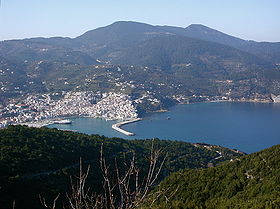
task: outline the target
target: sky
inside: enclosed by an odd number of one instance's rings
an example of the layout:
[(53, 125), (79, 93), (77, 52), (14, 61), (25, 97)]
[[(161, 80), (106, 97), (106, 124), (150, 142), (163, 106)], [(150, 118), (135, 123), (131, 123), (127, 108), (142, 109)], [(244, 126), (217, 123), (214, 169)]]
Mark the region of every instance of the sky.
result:
[(173, 26), (186, 27), (191, 24), (202, 24), (234, 36), (247, 40), (280, 42), (280, 0), (137, 0), (68, 0), (1, 0), (0, 17), (0, 40), (18, 39), (34, 37), (50, 37), (54, 36), (75, 37), (80, 35), (89, 30), (108, 25), (114, 22), (124, 20), (142, 22), (154, 25), (168, 25)]

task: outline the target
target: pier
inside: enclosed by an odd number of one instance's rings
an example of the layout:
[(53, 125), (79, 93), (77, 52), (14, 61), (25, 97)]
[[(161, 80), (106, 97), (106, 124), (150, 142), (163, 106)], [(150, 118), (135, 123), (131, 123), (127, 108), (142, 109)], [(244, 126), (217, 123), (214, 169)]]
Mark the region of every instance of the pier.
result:
[(136, 118), (138, 119), (128, 120), (130, 121), (125, 121), (118, 123), (112, 125), (112, 128), (117, 131), (128, 136), (134, 136), (135, 134), (131, 132), (129, 132), (123, 129), (121, 129), (121, 125), (122, 126), (126, 124), (132, 123), (142, 120), (141, 118)]

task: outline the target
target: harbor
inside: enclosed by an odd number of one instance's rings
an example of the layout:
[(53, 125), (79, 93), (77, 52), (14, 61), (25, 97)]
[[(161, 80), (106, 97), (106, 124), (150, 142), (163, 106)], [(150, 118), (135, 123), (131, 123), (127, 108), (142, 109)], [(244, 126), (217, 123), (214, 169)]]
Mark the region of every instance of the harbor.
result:
[[(122, 126), (118, 126), (119, 128), (136, 135), (127, 135), (112, 128), (113, 125), (122, 122), (130, 121), (130, 119), (116, 120), (106, 120), (101, 118), (83, 117), (71, 117), (72, 124), (53, 124), (46, 127), (55, 128), (66, 130), (75, 130), (81, 133), (103, 135), (107, 137), (113, 137), (128, 139), (149, 139), (154, 138), (176, 140), (198, 143), (202, 143), (215, 144), (240, 150), (249, 153), (255, 152), (268, 147), (279, 143), (279, 126), (280, 120), (279, 116), (280, 110), (280, 105), (275, 104), (255, 103), (219, 102), (215, 103), (182, 104), (172, 107), (169, 112), (159, 113), (153, 113), (148, 115), (141, 121), (132, 124), (126, 123)], [(245, 121), (240, 123), (241, 119)], [(218, 130), (214, 127), (220, 127)], [(263, 120), (267, 121), (265, 124)]]

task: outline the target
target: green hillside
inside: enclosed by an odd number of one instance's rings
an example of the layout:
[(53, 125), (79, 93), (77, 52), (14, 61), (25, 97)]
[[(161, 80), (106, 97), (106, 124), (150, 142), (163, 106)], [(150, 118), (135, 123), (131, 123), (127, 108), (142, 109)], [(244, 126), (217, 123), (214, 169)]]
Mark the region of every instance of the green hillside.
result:
[(142, 23), (129, 21), (120, 21), (104, 27), (89, 31), (78, 37), (73, 40), (77, 43), (80, 42), (86, 45), (80, 48), (80, 49), (95, 56), (99, 56), (105, 59), (113, 56), (118, 56), (119, 50), (130, 47), (135, 46), (141, 42), (149, 39), (168, 35), (177, 36), (182, 36), (221, 44), (232, 47), (257, 56), (260, 58), (265, 59), (274, 63), (279, 63), (280, 59), (279, 55), (280, 51), (280, 43), (259, 42), (253, 41), (249, 41), (238, 38), (221, 32), (203, 25), (197, 24), (193, 24), (185, 28), (168, 26), (154, 26)]
[[(80, 51), (75, 50), (64, 44), (65, 40), (63, 39), (59, 39), (55, 41), (53, 38), (47, 39), (42, 39), (36, 38), (38, 39), (30, 39), (18, 40), (6, 41), (0, 42), (0, 56), (2, 56), (9, 60), (28, 63), (28, 62), (37, 61), (63, 62), (90, 65), (94, 64), (98, 64), (95, 59), (88, 55)], [(73, 46), (75, 46), (75, 42), (73, 40)]]
[[(91, 165), (90, 174), (88, 178), (88, 186), (91, 187), (93, 192), (100, 192), (102, 187), (102, 178), (100, 170), (99, 161), (101, 144), (104, 143), (104, 153), (108, 163), (111, 167), (113, 172), (115, 157), (121, 166), (125, 158), (130, 159), (132, 151), (136, 153), (137, 164), (143, 174), (147, 170), (148, 158), (152, 142), (152, 140), (125, 140), (117, 138), (107, 138), (103, 136), (95, 135), (88, 135), (77, 133), (45, 128), (28, 128), (24, 126), (11, 126), (6, 129), (0, 130), (0, 205), (5, 208), (9, 208), (13, 200), (16, 200), (18, 209), (23, 208), (40, 208), (39, 194), (49, 197), (58, 193), (65, 193), (68, 189), (70, 181), (69, 177), (77, 174), (79, 158), (82, 157), (85, 165)], [(185, 168), (204, 168), (210, 165), (215, 165), (220, 163), (243, 155), (244, 154), (233, 150), (216, 146), (201, 144), (196, 144), (174, 141), (155, 140), (154, 143), (158, 149), (162, 149), (163, 155), (167, 154), (166, 162), (159, 180), (163, 179), (167, 175), (172, 172)]]
[(26, 71), (26, 65), (23, 63), (14, 61), (14, 62), (0, 56), (0, 104), (4, 104), (7, 98), (15, 97), (19, 97), (23, 92), (30, 92), (28, 93), (37, 92), (42, 92), (44, 89), (41, 82), (36, 79), (29, 77)]
[(163, 198), (159, 199), (152, 208), (217, 208), (245, 208), (243, 209), (250, 208), (260, 209), (264, 208), (275, 209), (280, 208), (280, 145), (277, 145), (268, 149), (239, 158), (214, 168), (187, 170), (177, 172), (171, 175), (164, 180), (156, 190), (160, 190), (177, 191), (171, 199), (167, 201)]
[(241, 50), (258, 56), (262, 58), (266, 59), (275, 63), (279, 63), (280, 59), (280, 42), (271, 43), (267, 42), (260, 42), (244, 40), (226, 34), (216, 30), (203, 25), (197, 24), (192, 24), (185, 29), (183, 35), (185, 36), (199, 39), (218, 43), (233, 47)]
[(113, 58), (112, 62), (116, 62), (122, 64), (138, 65), (143, 66), (155, 67), (167, 70), (171, 69), (173, 65), (185, 65), (189, 64), (196, 65), (199, 71), (202, 67), (204, 71), (220, 70), (221, 71), (230, 71), (225, 73), (245, 71), (255, 71), (259, 69), (268, 69), (273, 67), (270, 63), (257, 58), (257, 57), (242, 51), (221, 44), (180, 36), (169, 35), (153, 38), (140, 43), (135, 47), (130, 48), (122, 52), (120, 56), (116, 58)]

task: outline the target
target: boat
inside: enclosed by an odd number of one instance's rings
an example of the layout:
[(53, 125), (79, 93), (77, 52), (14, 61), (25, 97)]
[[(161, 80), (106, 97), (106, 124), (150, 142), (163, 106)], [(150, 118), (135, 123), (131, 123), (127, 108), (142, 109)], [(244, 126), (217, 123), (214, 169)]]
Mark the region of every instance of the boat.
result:
[(72, 121), (67, 119), (64, 120), (54, 121), (54, 124), (72, 124)]

